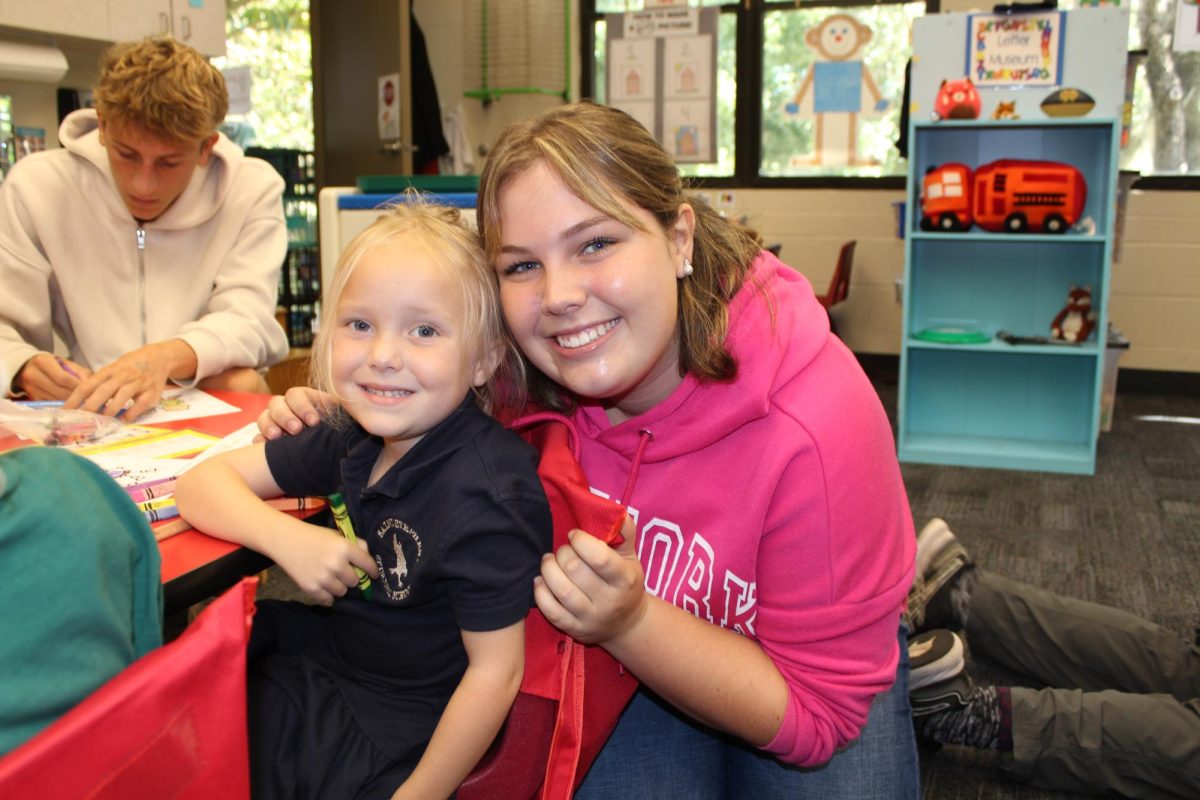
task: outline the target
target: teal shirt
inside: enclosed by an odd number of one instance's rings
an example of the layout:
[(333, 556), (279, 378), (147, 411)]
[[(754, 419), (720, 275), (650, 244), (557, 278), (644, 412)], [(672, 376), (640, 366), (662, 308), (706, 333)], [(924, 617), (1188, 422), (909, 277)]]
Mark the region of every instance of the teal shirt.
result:
[(31, 738), (143, 654), (162, 644), (162, 595), (159, 551), (149, 526), (126, 492), (100, 468), (80, 456), (51, 447), (28, 447), (0, 454), (0, 756)]

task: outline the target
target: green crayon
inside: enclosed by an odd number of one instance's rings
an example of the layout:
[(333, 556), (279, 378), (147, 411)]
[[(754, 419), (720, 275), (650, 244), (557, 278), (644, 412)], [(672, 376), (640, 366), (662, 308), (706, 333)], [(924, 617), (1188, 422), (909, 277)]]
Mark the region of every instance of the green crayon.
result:
[[(343, 498), (340, 493), (332, 493), (329, 497), (331, 511), (337, 526), (345, 538), (352, 543), (357, 541)], [(356, 566), (354, 569), (358, 576), (358, 587), (362, 592), (365, 598), (370, 600), (372, 592), (372, 584), (365, 572)]]

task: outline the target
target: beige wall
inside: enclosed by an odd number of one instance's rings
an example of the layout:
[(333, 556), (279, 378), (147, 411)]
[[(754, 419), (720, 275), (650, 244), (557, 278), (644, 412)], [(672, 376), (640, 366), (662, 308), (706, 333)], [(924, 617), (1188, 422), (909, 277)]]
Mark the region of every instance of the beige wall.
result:
[[(858, 241), (849, 300), (836, 311), (841, 335), (855, 352), (897, 354), (900, 348), (901, 309), (897, 300), (896, 281), (903, 277), (903, 242), (895, 236), (895, 218), (891, 203), (903, 200), (903, 192), (830, 190), (747, 190), (732, 192), (731, 215), (746, 215), (750, 224), (762, 232), (767, 242), (782, 242), (782, 258), (807, 276), (820, 293), (828, 288), (841, 242), (852, 238)], [(1134, 191), (1129, 198), (1121, 258), (1113, 267), (1109, 317), (1133, 344), (1120, 360), (1121, 367), (1176, 371), (1200, 372), (1200, 192)]]

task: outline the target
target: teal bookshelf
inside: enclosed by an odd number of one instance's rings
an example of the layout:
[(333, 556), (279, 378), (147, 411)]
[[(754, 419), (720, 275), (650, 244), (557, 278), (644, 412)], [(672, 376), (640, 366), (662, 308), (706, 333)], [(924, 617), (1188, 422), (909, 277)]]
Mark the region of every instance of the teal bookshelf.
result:
[[(1057, 234), (988, 232), (975, 227), (965, 232), (919, 230), (919, 214), (912, 213), (906, 238), (898, 452), (902, 461), (1085, 474), (1094, 473), (1104, 362), (1114, 218), (1119, 124), (1115, 119), (1040, 120), (917, 123), (912, 126), (908, 208), (920, 209), (921, 180), (928, 168), (952, 161), (975, 167), (1007, 157), (1071, 164), (1084, 175), (1088, 195), (1081, 218), (1091, 222), (1090, 230)], [(1072, 285), (1090, 285), (1097, 325), (1083, 344), (1010, 344), (994, 336), (1001, 330), (1024, 336), (1046, 336)], [(958, 327), (986, 332), (988, 341), (969, 344), (939, 344), (915, 338), (921, 330), (939, 327)]]
[[(980, 22), (989, 26), (988, 14), (933, 14), (914, 21), (907, 183), (900, 380), (898, 410), (898, 456), (908, 462), (1082, 474), (1094, 474), (1102, 403), (1121, 126), (1129, 16), (1128, 9), (1105, 7), (1067, 11), (1039, 10), (1027, 19), (1046, 19), (1060, 44), (1037, 51), (1054, 72), (1053, 81), (1014, 83), (976, 81), (981, 106), (979, 119), (936, 119), (931, 112), (942, 81), (981, 76), (979, 54), (997, 42), (975, 38)], [(957, 162), (973, 170), (1000, 160), (1045, 161), (1073, 166), (1086, 182), (1086, 200), (1078, 221), (1064, 232), (1043, 232), (1033, 219), (1050, 201), (1028, 194), (1059, 189), (1000, 187), (998, 178), (983, 190), (973, 185), (972, 209), (987, 208), (1001, 215), (1006, 227), (1017, 213), (1029, 212), (1031, 232), (992, 232), (977, 226), (947, 231), (940, 216), (930, 231), (920, 227), (922, 182), (930, 169)], [(1056, 342), (1011, 344), (996, 335), (1004, 331), (1020, 337), (1050, 337), (1050, 327), (1073, 286), (1091, 286), (1095, 324), (1089, 339), (1077, 345)], [(1095, 102), (1065, 117), (1046, 103), (1065, 89), (1078, 89)], [(944, 343), (917, 337), (926, 329), (975, 332), (975, 341)], [(1021, 15), (992, 17), (1006, 32), (1021, 24)], [(954, 198), (951, 182), (944, 182), (945, 198)], [(1010, 172), (1006, 181), (1030, 180)]]

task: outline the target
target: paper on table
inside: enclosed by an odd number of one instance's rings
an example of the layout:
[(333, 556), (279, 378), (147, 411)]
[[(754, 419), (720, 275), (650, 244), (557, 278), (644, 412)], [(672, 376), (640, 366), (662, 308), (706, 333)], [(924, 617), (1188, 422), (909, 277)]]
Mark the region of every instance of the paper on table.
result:
[(252, 444), (259, 431), (256, 423), (252, 422), (230, 433), (188, 461), (184, 471), (191, 468), (213, 456)]
[(180, 458), (207, 450), (220, 441), (218, 437), (189, 429), (181, 430), (163, 431), (160, 435), (149, 437), (111, 443), (106, 440), (92, 447), (76, 450), (79, 454), (89, 456), (99, 453), (118, 453), (131, 458)]
[(120, 453), (95, 453), (85, 456), (106, 471), (121, 486), (127, 488), (157, 480), (174, 478), (181, 474), (191, 461), (187, 459), (138, 457)]
[(158, 405), (136, 419), (138, 425), (154, 424), (233, 413), (241, 410), (201, 390), (195, 388), (181, 389), (180, 388), (165, 390)]

